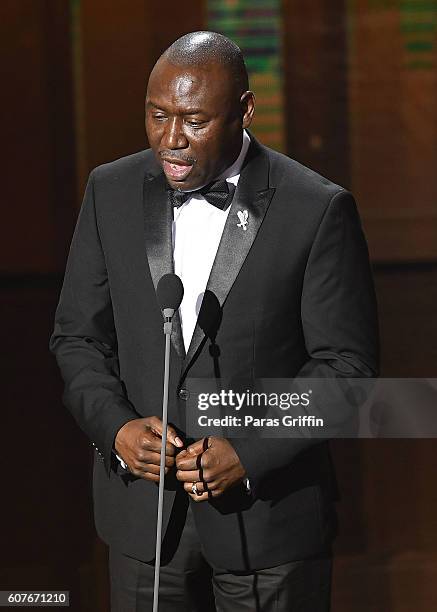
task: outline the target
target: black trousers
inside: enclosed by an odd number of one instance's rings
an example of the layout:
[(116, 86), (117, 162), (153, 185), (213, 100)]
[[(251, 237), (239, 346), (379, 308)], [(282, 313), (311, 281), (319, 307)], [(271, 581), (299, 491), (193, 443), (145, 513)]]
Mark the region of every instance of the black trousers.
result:
[[(204, 558), (190, 507), (188, 509), (184, 526), (172, 525), (172, 531), (168, 531), (164, 540), (160, 579), (159, 612), (330, 612), (332, 556), (291, 562), (276, 567), (250, 572), (230, 572), (225, 569), (210, 566)], [(154, 566), (124, 555), (111, 547), (109, 551), (109, 563), (111, 586), (111, 612), (152, 612), (153, 598)]]

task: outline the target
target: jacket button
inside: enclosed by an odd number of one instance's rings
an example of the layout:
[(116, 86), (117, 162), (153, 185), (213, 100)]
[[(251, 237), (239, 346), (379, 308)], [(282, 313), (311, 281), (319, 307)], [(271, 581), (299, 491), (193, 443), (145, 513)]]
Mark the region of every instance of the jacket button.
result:
[(179, 390), (179, 398), (184, 401), (187, 401), (189, 397), (189, 391), (186, 389), (183, 388)]

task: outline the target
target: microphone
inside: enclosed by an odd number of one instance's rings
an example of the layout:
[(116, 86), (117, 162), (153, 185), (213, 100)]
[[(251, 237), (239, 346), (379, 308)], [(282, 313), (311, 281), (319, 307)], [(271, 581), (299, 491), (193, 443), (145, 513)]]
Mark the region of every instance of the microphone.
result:
[(159, 590), (161, 555), (162, 531), (162, 522), (164, 495), (165, 455), (167, 436), (168, 412), (169, 375), (170, 369), (170, 337), (172, 329), (172, 318), (175, 312), (180, 306), (183, 296), (184, 291), (181, 279), (175, 273), (168, 273), (161, 277), (158, 283), (156, 291), (159, 304), (164, 316), (164, 323), (165, 345), (163, 398), (162, 411), (162, 432), (159, 478), (159, 483), (157, 517), (155, 557), (154, 588), (153, 612), (158, 612), (159, 598)]
[[(165, 319), (164, 329), (164, 333), (171, 333), (171, 324), (171, 320), (175, 312), (179, 307), (183, 298), (184, 290), (181, 279), (175, 273), (168, 273), (161, 277), (157, 286), (157, 299)], [(166, 326), (166, 322), (170, 324)]]

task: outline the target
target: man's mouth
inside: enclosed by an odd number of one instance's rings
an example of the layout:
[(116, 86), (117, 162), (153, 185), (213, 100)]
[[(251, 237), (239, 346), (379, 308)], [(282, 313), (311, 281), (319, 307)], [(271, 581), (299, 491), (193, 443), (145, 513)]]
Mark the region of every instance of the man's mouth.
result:
[(185, 179), (192, 170), (193, 164), (190, 163), (173, 160), (162, 159), (162, 164), (164, 172), (169, 179), (175, 181), (181, 181)]

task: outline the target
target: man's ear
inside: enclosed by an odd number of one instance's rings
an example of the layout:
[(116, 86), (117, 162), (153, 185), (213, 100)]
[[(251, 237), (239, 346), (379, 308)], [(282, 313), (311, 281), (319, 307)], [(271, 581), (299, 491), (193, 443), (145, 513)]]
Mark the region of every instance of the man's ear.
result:
[(255, 94), (251, 91), (246, 91), (240, 96), (240, 101), (242, 112), (242, 127), (247, 129), (250, 125), (255, 111)]

